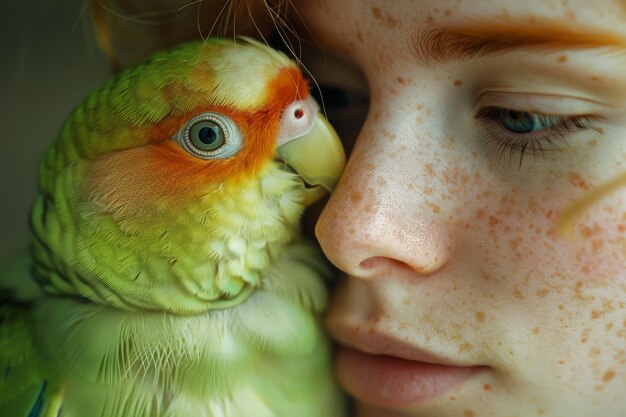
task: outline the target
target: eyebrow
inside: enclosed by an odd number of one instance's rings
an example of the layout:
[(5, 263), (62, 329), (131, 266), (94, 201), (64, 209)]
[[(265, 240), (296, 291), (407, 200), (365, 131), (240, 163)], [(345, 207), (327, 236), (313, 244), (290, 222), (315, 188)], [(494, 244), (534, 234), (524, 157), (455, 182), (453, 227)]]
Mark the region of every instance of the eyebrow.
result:
[(409, 40), (411, 52), (417, 59), (426, 65), (468, 60), (473, 58), (502, 53), (514, 50), (535, 50), (547, 52), (556, 52), (562, 50), (579, 50), (599, 48), (610, 48), (620, 52), (626, 52), (626, 38), (618, 34), (593, 28), (545, 19), (531, 18), (526, 23), (508, 17), (497, 20), (477, 21), (469, 25), (454, 27), (430, 27), (415, 31)]

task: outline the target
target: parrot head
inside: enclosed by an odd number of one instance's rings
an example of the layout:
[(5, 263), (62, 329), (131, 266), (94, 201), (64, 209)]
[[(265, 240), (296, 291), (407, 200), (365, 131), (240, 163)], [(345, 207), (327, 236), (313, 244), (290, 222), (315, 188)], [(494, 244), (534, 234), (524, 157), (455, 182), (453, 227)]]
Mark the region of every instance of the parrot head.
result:
[(74, 110), (40, 164), (40, 194), (32, 210), (33, 248), (36, 275), (45, 291), (80, 296), (115, 308), (161, 310), (186, 314), (197, 313), (238, 303), (262, 282), (262, 276), (287, 244), (298, 237), (300, 217), (305, 207), (333, 189), (346, 161), (337, 135), (321, 114), (298, 67), (283, 54), (249, 38), (233, 41), (213, 39), (186, 44), (155, 55), (104, 84)]

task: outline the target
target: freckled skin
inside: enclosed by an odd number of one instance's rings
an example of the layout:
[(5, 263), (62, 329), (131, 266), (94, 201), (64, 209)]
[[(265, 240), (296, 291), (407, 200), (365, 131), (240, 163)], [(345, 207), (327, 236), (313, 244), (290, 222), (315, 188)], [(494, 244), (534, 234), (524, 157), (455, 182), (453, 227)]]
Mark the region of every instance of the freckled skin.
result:
[[(473, 364), (489, 366), (489, 371), (463, 385), (461, 390), (407, 410), (381, 409), (368, 404), (367, 399), (357, 398), (358, 417), (474, 415), (484, 417), (563, 415), (574, 417), (626, 415), (626, 261), (626, 191), (618, 191), (598, 202), (576, 222), (574, 240), (557, 235), (555, 225), (562, 211), (586, 193), (621, 173), (626, 152), (623, 91), (626, 80), (622, 72), (624, 58), (601, 56), (592, 51), (557, 51), (536, 56), (523, 52), (464, 63), (458, 62), (430, 67), (419, 64), (411, 54), (405, 36), (421, 26), (455, 24), (483, 15), (541, 16), (600, 27), (620, 27), (626, 19), (622, 2), (542, 1), (515, 3), (503, 0), (447, 1), (345, 1), (318, 0), (296, 2), (300, 15), (328, 53), (346, 56), (364, 73), (369, 83), (370, 109), (341, 180), (319, 220), (316, 232), (327, 257), (346, 274), (338, 289), (327, 321), (332, 331), (375, 331), (393, 336), (425, 350)], [(561, 68), (561, 78), (573, 76), (569, 70), (581, 71), (571, 83), (595, 87), (598, 99), (615, 108), (610, 121), (576, 135), (575, 146), (524, 157), (520, 168), (518, 153), (510, 159), (508, 149), (500, 156), (497, 143), (486, 141), (472, 106), (480, 90), (500, 90), (542, 93), (564, 94), (546, 72)], [(510, 62), (500, 85), (490, 84), (497, 68)], [(588, 63), (604, 59), (597, 67)]]

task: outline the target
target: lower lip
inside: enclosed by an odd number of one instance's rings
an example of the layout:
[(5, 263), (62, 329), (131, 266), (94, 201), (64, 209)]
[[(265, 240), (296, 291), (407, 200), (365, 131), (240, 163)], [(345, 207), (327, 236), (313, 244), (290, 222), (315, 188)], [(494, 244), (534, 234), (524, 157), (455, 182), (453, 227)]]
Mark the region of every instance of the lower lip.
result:
[(397, 408), (420, 404), (436, 398), (462, 384), (484, 368), (480, 367), (455, 367), (408, 360), (387, 356), (369, 354), (341, 346), (338, 351), (336, 364), (339, 379), (344, 388), (359, 400), (367, 404), (380, 407)]

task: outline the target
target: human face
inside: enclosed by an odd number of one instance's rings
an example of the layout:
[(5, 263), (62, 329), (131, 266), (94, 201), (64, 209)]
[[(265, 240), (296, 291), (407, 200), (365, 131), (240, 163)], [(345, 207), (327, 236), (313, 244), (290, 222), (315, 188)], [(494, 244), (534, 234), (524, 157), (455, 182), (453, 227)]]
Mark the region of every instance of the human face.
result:
[[(357, 416), (626, 416), (626, 214), (626, 191), (620, 189), (604, 197), (574, 221), (572, 238), (563, 237), (555, 228), (565, 209), (599, 186), (626, 171), (626, 4), (618, 1), (557, 0), (371, 1), (306, 0), (295, 3), (298, 13), (324, 52), (324, 60), (306, 62), (320, 84), (338, 83), (344, 89), (358, 88), (358, 78), (348, 76), (351, 65), (363, 73), (370, 96), (369, 110), (341, 180), (318, 221), (316, 232), (326, 256), (344, 273), (326, 322), (340, 346), (336, 365), (339, 381), (357, 402)], [(343, 60), (350, 61), (338, 72), (327, 70)]]

